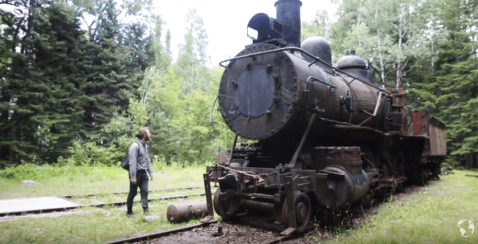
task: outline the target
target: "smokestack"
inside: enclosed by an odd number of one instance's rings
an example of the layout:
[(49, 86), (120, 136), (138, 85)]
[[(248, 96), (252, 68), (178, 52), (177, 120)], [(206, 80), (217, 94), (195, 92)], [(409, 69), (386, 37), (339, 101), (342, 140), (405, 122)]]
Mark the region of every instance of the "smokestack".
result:
[(301, 29), (300, 8), (303, 3), (299, 0), (278, 0), (275, 4), (277, 12), (277, 19), (282, 23), (283, 27), (284, 40), (288, 43), (287, 46), (291, 46), (300, 47)]

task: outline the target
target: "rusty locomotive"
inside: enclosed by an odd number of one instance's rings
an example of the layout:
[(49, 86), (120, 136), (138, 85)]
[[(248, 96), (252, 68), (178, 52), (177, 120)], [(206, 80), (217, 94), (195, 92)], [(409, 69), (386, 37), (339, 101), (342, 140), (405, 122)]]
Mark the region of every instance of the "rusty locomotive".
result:
[[(352, 53), (341, 58), (335, 67), (331, 63), (331, 49), (329, 43), (320, 37), (311, 37), (300, 43), (300, 10), (302, 3), (298, 0), (278, 0), (275, 4), (278, 19), (271, 18), (265, 14), (257, 14), (248, 23), (248, 34), (253, 40), (253, 44), (249, 45), (235, 57), (221, 63), (227, 63), (220, 85), (218, 94), (219, 108), (226, 123), (236, 135), (232, 146), (225, 155), (219, 155), (215, 166), (207, 167), (207, 172), (204, 176), (209, 213), (213, 214), (212, 207), (225, 220), (234, 219), (239, 213), (265, 211), (272, 213), (274, 223), (286, 227), (286, 232), (302, 232), (307, 229), (312, 214), (318, 210), (333, 210), (346, 208), (352, 204), (370, 205), (372, 199), (402, 188), (404, 184), (416, 183), (425, 184), (429, 178), (437, 178), (440, 171), (439, 165), (446, 155), (445, 125), (422, 110), (406, 110), (404, 96), (404, 88), (399, 84), (393, 87), (380, 86), (375, 79), (375, 71), (371, 63)], [(219, 187), (212, 198), (210, 185), (213, 181), (219, 183)], [(246, 139), (255, 140), (249, 145)], [(243, 141), (238, 145), (238, 137)]]

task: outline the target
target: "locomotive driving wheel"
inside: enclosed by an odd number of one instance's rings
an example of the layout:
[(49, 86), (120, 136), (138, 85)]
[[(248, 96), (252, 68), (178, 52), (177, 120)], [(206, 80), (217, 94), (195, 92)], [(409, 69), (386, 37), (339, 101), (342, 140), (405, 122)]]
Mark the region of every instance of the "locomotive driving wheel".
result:
[(384, 152), (379, 159), (379, 176), (380, 182), (376, 193), (381, 197), (385, 198), (389, 196), (396, 189), (395, 173), (391, 165), (392, 165), (391, 159), (389, 153), (385, 152)]
[[(301, 192), (294, 192), (294, 197), (296, 220), (297, 228), (296, 226), (296, 231), (300, 233), (305, 231), (308, 227), (310, 220), (312, 211), (310, 202), (309, 197), (305, 194)], [(288, 199), (286, 198), (283, 205), (282, 212), (282, 222), (287, 229), (289, 222), (289, 217), (288, 204), (287, 206)]]

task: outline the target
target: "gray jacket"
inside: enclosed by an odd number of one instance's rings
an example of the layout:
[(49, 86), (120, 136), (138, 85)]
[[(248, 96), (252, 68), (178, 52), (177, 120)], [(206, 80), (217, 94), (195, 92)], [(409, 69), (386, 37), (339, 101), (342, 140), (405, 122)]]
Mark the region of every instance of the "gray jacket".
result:
[(154, 172), (152, 171), (151, 164), (151, 160), (149, 156), (149, 152), (147, 147), (148, 146), (139, 141), (132, 144), (129, 149), (128, 153), (129, 161), (129, 170), (130, 178), (132, 179), (136, 179), (136, 177), (137, 171), (142, 170), (147, 170), (150, 175), (153, 175)]

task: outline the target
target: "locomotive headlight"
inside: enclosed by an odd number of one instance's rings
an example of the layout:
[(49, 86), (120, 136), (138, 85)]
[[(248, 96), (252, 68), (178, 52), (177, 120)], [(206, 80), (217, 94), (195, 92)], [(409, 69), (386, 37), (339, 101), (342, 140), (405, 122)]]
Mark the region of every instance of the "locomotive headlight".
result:
[(249, 27), (248, 26), (247, 32), (247, 36), (250, 37), (253, 41), (258, 39), (258, 31)]
[(270, 17), (266, 14), (262, 13), (258, 13), (252, 17), (248, 24), (247, 29), (247, 34), (253, 41), (253, 43), (263, 42), (272, 39), (282, 39), (283, 37), (282, 29), (283, 27), (281, 23), (275, 19)]

